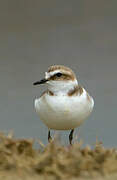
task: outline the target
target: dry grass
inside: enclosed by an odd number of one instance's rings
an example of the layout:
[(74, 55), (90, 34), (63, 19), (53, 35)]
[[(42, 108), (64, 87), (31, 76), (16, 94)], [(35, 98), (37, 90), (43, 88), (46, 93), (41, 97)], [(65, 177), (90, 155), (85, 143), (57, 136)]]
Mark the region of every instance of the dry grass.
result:
[(65, 147), (56, 142), (52, 142), (45, 147), (41, 147), (41, 150), (33, 148), (33, 140), (23, 139), (15, 139), (10, 135), (6, 136), (2, 133), (0, 133), (0, 180), (26, 180), (34, 180), (32, 179), (39, 180), (70, 180), (78, 180), (76, 179), (82, 180), (86, 179), (105, 180), (110, 180), (117, 179), (117, 153), (116, 149), (105, 149), (101, 143), (97, 143), (93, 150), (88, 146), (82, 149), (81, 143), (76, 143), (70, 147)]

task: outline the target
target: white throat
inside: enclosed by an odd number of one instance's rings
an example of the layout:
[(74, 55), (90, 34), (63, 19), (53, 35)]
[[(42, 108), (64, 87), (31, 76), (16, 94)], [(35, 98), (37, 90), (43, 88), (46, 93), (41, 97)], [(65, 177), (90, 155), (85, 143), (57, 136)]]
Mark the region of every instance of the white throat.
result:
[(78, 85), (78, 81), (76, 80), (72, 81), (48, 81), (47, 83), (48, 87), (48, 91), (49, 90), (55, 94), (56, 95), (67, 95), (67, 94), (70, 90), (74, 89), (74, 87)]

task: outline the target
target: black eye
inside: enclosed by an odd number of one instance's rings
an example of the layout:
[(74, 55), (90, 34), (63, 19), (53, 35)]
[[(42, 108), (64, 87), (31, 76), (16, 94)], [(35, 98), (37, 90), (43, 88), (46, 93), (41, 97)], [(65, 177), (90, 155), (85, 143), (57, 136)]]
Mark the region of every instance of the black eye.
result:
[(61, 77), (62, 75), (62, 73), (57, 73), (56, 75), (57, 77)]

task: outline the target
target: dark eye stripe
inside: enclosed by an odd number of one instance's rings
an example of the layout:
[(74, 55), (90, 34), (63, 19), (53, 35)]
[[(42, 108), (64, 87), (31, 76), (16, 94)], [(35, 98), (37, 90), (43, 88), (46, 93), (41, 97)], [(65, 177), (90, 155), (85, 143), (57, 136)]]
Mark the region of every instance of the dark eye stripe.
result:
[(61, 76), (57, 76), (58, 73), (55, 74), (48, 79), (49, 80), (57, 80), (55, 81), (64, 80), (71, 80), (71, 76), (70, 75), (61, 73), (62, 75)]
[(60, 77), (62, 76), (62, 73), (59, 73), (55, 74), (55, 76)]

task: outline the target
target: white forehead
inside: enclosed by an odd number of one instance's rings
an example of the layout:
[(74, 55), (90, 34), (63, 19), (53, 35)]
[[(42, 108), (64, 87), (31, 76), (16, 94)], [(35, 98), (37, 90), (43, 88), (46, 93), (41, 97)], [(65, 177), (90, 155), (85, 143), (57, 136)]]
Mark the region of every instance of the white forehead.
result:
[(45, 78), (47, 79), (56, 74), (57, 73), (62, 72), (59, 70), (54, 70), (56, 71), (49, 72), (45, 72)]

